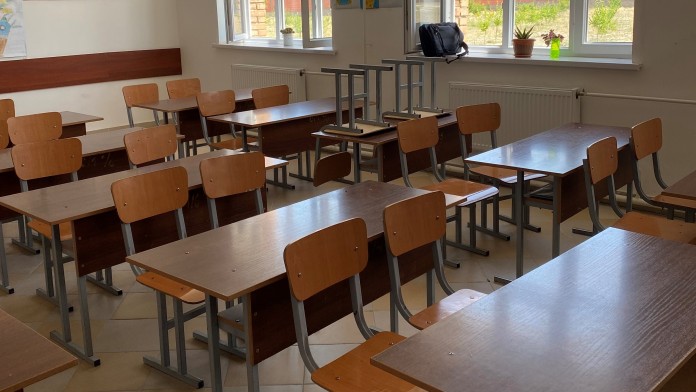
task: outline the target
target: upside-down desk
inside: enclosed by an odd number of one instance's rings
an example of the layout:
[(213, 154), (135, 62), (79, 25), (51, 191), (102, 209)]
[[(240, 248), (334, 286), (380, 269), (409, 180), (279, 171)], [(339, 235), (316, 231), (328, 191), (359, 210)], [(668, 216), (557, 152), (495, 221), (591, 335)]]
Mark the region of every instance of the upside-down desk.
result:
[[(92, 343), (84, 277), (89, 274), (124, 262), (126, 255), (121, 229), (121, 223), (114, 206), (111, 194), (111, 184), (120, 179), (169, 167), (180, 166), (187, 170), (189, 177), (189, 200), (184, 210), (187, 233), (194, 234), (210, 229), (208, 210), (202, 189), (199, 167), (200, 161), (209, 158), (238, 153), (226, 149), (91, 178), (21, 193), (0, 197), (1, 206), (51, 225), (55, 238), (59, 238), (59, 223), (68, 222), (72, 223), (73, 244), (82, 319), (84, 348), (77, 346), (72, 340), (67, 303), (67, 293), (63, 263), (55, 263), (57, 288), (62, 328), (62, 332), (52, 331), (51, 337), (75, 355), (97, 366), (100, 360), (93, 356)], [(133, 226), (136, 249), (140, 247), (153, 247), (178, 239), (178, 234), (172, 216), (149, 219)], [(251, 192), (218, 201), (217, 206), (221, 225), (257, 214), (254, 196)], [(266, 170), (286, 165), (286, 161), (266, 157)], [(61, 241), (53, 240), (53, 253), (59, 255), (63, 254)]]
[[(696, 286), (696, 246), (673, 242), (659, 238), (612, 228), (608, 228), (562, 255), (445, 319), (372, 358), (373, 364), (430, 391), (484, 392), (503, 391), (529, 392), (533, 391), (598, 392), (630, 391), (635, 392), (655, 391), (683, 377), (691, 379), (672, 391), (696, 391), (693, 362), (696, 349)], [(692, 374), (680, 374), (679, 370), (691, 359), (685, 371)]]
[[(258, 391), (257, 364), (295, 343), (289, 288), (283, 258), (286, 245), (315, 231), (348, 219), (358, 217), (364, 219), (367, 225), (370, 261), (360, 276), (364, 303), (369, 303), (389, 292), (389, 277), (383, 235), (382, 213), (385, 206), (407, 198), (422, 194), (426, 191), (386, 183), (364, 182), (303, 201), (128, 257), (126, 261), (204, 292), (206, 299), (212, 391), (222, 391), (219, 347), (215, 343), (219, 342), (218, 320), (218, 299), (227, 301), (243, 297), (247, 358), (247, 378), (250, 391)], [(313, 333), (352, 312), (347, 281), (306, 301), (308, 330)], [(410, 267), (402, 269), (402, 282), (408, 282), (432, 268), (432, 250), (427, 246), (403, 256), (417, 261), (404, 263)], [(464, 197), (446, 195), (447, 206), (452, 206), (464, 202)], [(235, 246), (216, 246), (233, 240)], [(192, 262), (196, 263), (196, 268), (190, 268)]]

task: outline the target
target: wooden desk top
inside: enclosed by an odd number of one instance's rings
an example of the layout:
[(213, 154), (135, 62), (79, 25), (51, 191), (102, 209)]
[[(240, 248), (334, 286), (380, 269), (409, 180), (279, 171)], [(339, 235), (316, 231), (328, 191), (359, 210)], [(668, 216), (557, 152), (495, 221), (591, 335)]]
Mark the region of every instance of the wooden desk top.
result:
[[(217, 116), (209, 117), (209, 120), (214, 121), (239, 125), (249, 128), (253, 128), (276, 123), (335, 113), (336, 109), (336, 105), (335, 98), (325, 98), (316, 100), (305, 101), (261, 109), (257, 109)], [(362, 107), (362, 101), (355, 101), (355, 108)], [(344, 110), (348, 108), (348, 103), (343, 103)]]
[(71, 367), (76, 366), (78, 362), (76, 358), (4, 311), (0, 310), (0, 365), (0, 392), (14, 392), (60, 372)]
[(663, 195), (682, 198), (696, 200), (696, 171), (695, 171), (685, 177), (667, 188), (662, 192)]
[(614, 136), (617, 140), (619, 150), (628, 146), (630, 134), (630, 128), (575, 123), (570, 123), (532, 136), (492, 150), (481, 153), (466, 159), (467, 162), (499, 167), (535, 172), (555, 176), (564, 176), (582, 165), (582, 161), (586, 156), (586, 148), (591, 144), (605, 137)]
[(372, 358), (373, 364), (430, 390), (455, 391), (566, 391), (653, 391), (659, 389), (696, 351), (696, 284), (696, 246), (678, 243), (636, 233), (610, 228), (553, 260), (403, 342)]
[(100, 121), (104, 118), (90, 115), (67, 111), (62, 111), (64, 112), (60, 112), (62, 119), (62, 125), (63, 127), (86, 123), (91, 122)]
[[(82, 143), (83, 158), (84, 157), (125, 149), (123, 138), (125, 134), (144, 128), (136, 127), (134, 128), (127, 128), (103, 132), (91, 132), (86, 135), (78, 137)], [(14, 170), (10, 149), (0, 150), (0, 173)]]
[[(179, 112), (192, 109), (197, 109), (198, 105), (195, 95), (190, 97), (171, 99), (166, 99), (155, 102), (137, 104), (132, 106), (137, 107), (170, 113)], [(249, 89), (241, 89), (235, 90), (235, 99), (237, 104), (247, 101), (251, 101), (252, 99), (251, 93), (252, 89), (248, 88)]]
[[(184, 239), (127, 257), (127, 261), (163, 275), (220, 299), (231, 300), (283, 278), (285, 274), (283, 254), (286, 245), (317, 230), (350, 218), (359, 217), (366, 221), (369, 240), (379, 238), (383, 232), (382, 215), (384, 207), (397, 201), (424, 193), (424, 191), (386, 183), (379, 183), (368, 181), (331, 192)], [(447, 204), (452, 205), (462, 202), (462, 197), (447, 195)], [(229, 242), (233, 241), (234, 246), (218, 246)]]
[[(190, 189), (200, 187), (201, 183), (199, 167), (200, 161), (209, 158), (240, 153), (230, 150), (220, 150), (203, 154), (110, 174), (6, 196), (0, 198), (0, 204), (14, 211), (31, 217), (52, 225), (94, 215), (114, 208), (113, 201), (110, 190), (111, 184), (117, 180), (139, 174), (176, 166), (184, 167), (188, 171)], [(265, 157), (265, 164), (267, 170), (287, 165), (288, 161)]]
[[(395, 129), (364, 136), (338, 135), (321, 131), (312, 133), (312, 135), (318, 138), (336, 141), (337, 142), (344, 142), (359, 143), (376, 146), (386, 144), (398, 140), (397, 132)], [(457, 123), (456, 114), (450, 113), (437, 118), (438, 120), (438, 127), (442, 127), (451, 125)]]

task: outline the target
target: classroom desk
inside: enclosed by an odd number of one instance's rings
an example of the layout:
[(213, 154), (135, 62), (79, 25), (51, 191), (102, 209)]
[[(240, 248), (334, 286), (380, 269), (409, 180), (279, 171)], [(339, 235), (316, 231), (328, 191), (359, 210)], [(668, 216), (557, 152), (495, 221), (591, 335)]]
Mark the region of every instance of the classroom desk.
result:
[[(143, 128), (138, 127), (99, 132), (91, 132), (84, 136), (76, 137), (82, 141), (83, 161), (82, 166), (78, 172), (78, 178), (84, 179), (129, 169), (128, 159), (123, 142), (124, 134)], [(0, 196), (20, 193), (20, 182), (14, 171), (10, 148), (0, 150)], [(11, 243), (31, 253), (39, 253), (33, 246), (33, 238), (27, 234), (27, 230), (23, 220), (19, 219), (19, 239), (13, 239)], [(54, 185), (61, 182), (69, 181), (68, 177), (55, 179), (31, 181), (29, 187), (33, 188)], [(18, 219), (22, 215), (7, 208), (0, 206), (0, 222)], [(9, 278), (3, 274), (1, 288), (10, 294), (15, 291), (9, 284)], [(44, 293), (40, 291), (49, 297), (53, 297), (52, 292)], [(0, 257), (4, 257), (3, 251)]]
[(104, 118), (68, 111), (60, 112), (62, 119), (62, 133), (61, 138), (66, 138), (82, 136), (86, 135), (86, 123), (91, 122), (100, 121)]
[[(360, 182), (360, 174), (361, 166), (372, 166), (377, 173), (379, 182), (388, 182), (402, 177), (397, 133), (396, 129), (393, 129), (365, 136), (340, 135), (318, 131), (311, 134), (317, 139), (328, 141), (332, 144), (344, 142), (370, 145), (374, 147), (375, 154), (374, 159), (361, 163), (354, 151), (354, 174), (355, 182)], [(438, 118), (438, 126), (440, 131), (438, 144), (435, 146), (438, 163), (443, 163), (461, 156), (461, 151), (456, 114), (451, 113)], [(408, 168), (411, 173), (430, 168), (431, 164), (428, 152), (424, 150), (407, 154)], [(317, 158), (319, 153), (319, 146), (317, 146)], [(358, 146), (355, 151), (360, 151)]]
[(371, 358), (374, 365), (430, 391), (519, 391), (598, 391), (625, 391), (642, 392), (659, 390), (696, 352), (696, 284), (696, 246), (668, 241), (660, 238), (612, 228), (608, 228), (562, 255), (445, 319)]
[[(185, 136), (185, 142), (193, 142), (203, 138), (197, 101), (195, 96), (181, 98), (160, 100), (156, 102), (144, 103), (133, 105), (136, 107), (162, 112), (164, 115), (165, 124), (169, 122), (168, 115), (171, 114), (178, 133)], [(253, 109), (253, 99), (251, 94), (252, 88), (234, 90), (235, 94), (236, 104), (235, 111), (244, 111)], [(227, 134), (231, 133), (229, 127), (219, 126), (209, 123), (208, 131), (210, 137)]]
[[(257, 364), (295, 343), (289, 290), (283, 258), (286, 245), (317, 230), (353, 217), (359, 217), (366, 220), (370, 259), (365, 270), (360, 274), (364, 303), (368, 304), (389, 291), (389, 278), (383, 234), (382, 212), (386, 205), (421, 194), (426, 191), (386, 183), (364, 182), (309, 199), (210, 231), (127, 257), (127, 261), (204, 292), (206, 296), (208, 331), (208, 342), (219, 342), (217, 299), (230, 300), (243, 297), (246, 324), (247, 370), (249, 390), (258, 390)], [(347, 284), (329, 289), (306, 302), (308, 330), (311, 334), (352, 312)], [(402, 280), (406, 283), (432, 268), (431, 249), (426, 246), (404, 256), (408, 259), (416, 257), (418, 261), (404, 264)], [(209, 344), (212, 391), (222, 391), (219, 349), (216, 344)], [(447, 206), (460, 204), (465, 198), (447, 195)], [(232, 240), (235, 246), (217, 246)], [(192, 262), (196, 263), (196, 268), (190, 268)]]
[(662, 194), (668, 196), (681, 198), (693, 200), (696, 200), (696, 170), (690, 174), (675, 183), (663, 190)]
[[(584, 181), (583, 160), (586, 156), (586, 150), (589, 145), (603, 138), (612, 136), (616, 138), (619, 151), (619, 166), (615, 176), (616, 186), (621, 187), (632, 182), (629, 146), (630, 128), (574, 123), (569, 123), (495, 149), (467, 158), (465, 162), (517, 170), (517, 182), (513, 189), (515, 205), (521, 206), (523, 202), (530, 206), (553, 210), (552, 231), (552, 258), (560, 254), (560, 223), (588, 207)], [(553, 177), (553, 195), (550, 200), (536, 197), (529, 197), (523, 200), (522, 191), (524, 172), (535, 172)], [(523, 249), (524, 237), (522, 209), (518, 207), (515, 211), (516, 231), (516, 278), (523, 275)], [(601, 198), (607, 195), (607, 188), (604, 181), (595, 186), (596, 197)]]
[[(266, 156), (281, 157), (312, 150), (316, 144), (311, 134), (325, 125), (336, 123), (336, 98), (324, 98), (315, 100), (298, 102), (261, 109), (257, 109), (217, 116), (209, 117), (210, 122), (219, 122), (242, 127), (245, 147), (247, 138), (246, 129), (258, 128), (258, 140), (259, 148)], [(349, 115), (348, 102), (343, 102), (343, 122), (347, 124)], [(362, 112), (362, 101), (355, 101), (356, 116), (360, 116)], [(307, 168), (308, 175), (304, 176), (298, 168), (298, 178), (310, 180), (310, 167)]]
[(27, 326), (4, 311), (0, 309), (0, 365), (0, 392), (10, 392), (21, 391), (26, 387), (69, 368), (77, 365), (77, 359)]
[[(211, 229), (206, 199), (201, 186), (199, 164), (203, 159), (239, 153), (228, 150), (220, 150), (212, 152), (135, 169), (123, 171), (17, 194), (0, 197), (0, 205), (16, 212), (44, 222), (52, 226), (55, 233), (60, 223), (72, 222), (73, 247), (77, 276), (81, 278), (89, 274), (124, 262), (126, 253), (121, 230), (121, 223), (114, 206), (110, 188), (116, 180), (169, 167), (180, 166), (187, 170), (189, 177), (189, 201), (183, 210), (188, 234), (192, 235)], [(61, 318), (62, 332), (52, 331), (51, 337), (77, 356), (97, 366), (100, 360), (93, 356), (84, 282), (78, 280), (82, 316), (84, 349), (72, 342), (66, 299), (67, 298), (63, 263), (55, 263), (57, 290)], [(167, 216), (149, 219), (132, 225), (136, 248), (158, 246), (178, 239), (173, 217)], [(252, 192), (216, 201), (221, 226), (256, 214), (255, 198)], [(287, 165), (287, 161), (271, 158), (265, 158), (267, 170)], [(60, 241), (52, 241), (54, 254), (63, 254), (62, 245)]]

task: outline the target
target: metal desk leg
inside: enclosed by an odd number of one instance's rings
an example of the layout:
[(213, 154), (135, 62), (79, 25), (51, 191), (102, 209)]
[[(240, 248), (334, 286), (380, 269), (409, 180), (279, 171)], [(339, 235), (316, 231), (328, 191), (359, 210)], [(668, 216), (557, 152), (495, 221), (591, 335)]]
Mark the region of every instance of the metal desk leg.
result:
[(93, 356), (92, 348), (90, 324), (87, 305), (87, 296), (84, 276), (78, 279), (78, 286), (80, 299), (82, 308), (81, 312), (83, 327), (83, 333), (85, 344), (85, 348), (81, 348), (72, 342), (71, 329), (69, 321), (69, 314), (67, 300), (67, 292), (65, 280), (65, 273), (63, 264), (57, 255), (62, 255), (62, 244), (60, 240), (60, 234), (59, 225), (52, 225), (52, 240), (54, 259), (56, 259), (53, 264), (56, 271), (56, 293), (58, 297), (62, 328), (62, 334), (55, 330), (50, 333), (51, 338), (70, 352), (80, 358), (86, 361), (95, 367), (100, 365), (100, 359)]
[(356, 184), (361, 182), (360, 163), (361, 156), (361, 152), (360, 150), (361, 148), (359, 143), (355, 143), (353, 144), (354, 166), (354, 181)]
[[(517, 181), (513, 188), (514, 198), (514, 202), (517, 207), (514, 212), (514, 218), (516, 222), (516, 278), (522, 277), (523, 273), (524, 232), (523, 217), (523, 212), (524, 208), (523, 203), (523, 194), (524, 172), (520, 170), (517, 173)], [(506, 284), (511, 282), (511, 280), (499, 277), (494, 277), (494, 282), (501, 284)]]
[(206, 303), (207, 332), (209, 339), (208, 349), (209, 357), (209, 362), (211, 374), (211, 392), (222, 392), (222, 386), (221, 367), (220, 360), (219, 339), (218, 308), (217, 298), (216, 298), (206, 293)]
[(33, 236), (30, 230), (27, 225), (27, 221), (25, 216), (21, 216), (18, 220), (19, 240), (12, 239), (12, 244), (32, 254), (40, 254), (40, 249), (34, 248), (33, 243)]
[(383, 154), (383, 150), (382, 145), (378, 145), (380, 146), (376, 146), (377, 152), (377, 163), (378, 181), (380, 182), (384, 182), (384, 175)]
[(244, 326), (245, 340), (247, 348), (246, 363), (248, 391), (251, 392), (259, 392), (260, 389), (259, 384), (258, 366), (254, 364), (253, 355), (254, 354), (250, 323), (252, 318), (251, 303), (250, 295), (246, 294), (243, 298), (244, 306)]
[(13, 294), (14, 290), (9, 283), (9, 278), (7, 264), (7, 260), (5, 251), (4, 240), (4, 236), (2, 228), (2, 222), (0, 222), (0, 279), (1, 277), (0, 285), (0, 289), (8, 294)]
[(559, 216), (560, 212), (560, 196), (561, 190), (560, 177), (554, 177), (553, 184), (553, 197), (552, 204), (553, 208), (552, 210), (553, 214), (552, 223), (552, 256), (553, 258), (557, 257), (560, 253), (560, 220)]

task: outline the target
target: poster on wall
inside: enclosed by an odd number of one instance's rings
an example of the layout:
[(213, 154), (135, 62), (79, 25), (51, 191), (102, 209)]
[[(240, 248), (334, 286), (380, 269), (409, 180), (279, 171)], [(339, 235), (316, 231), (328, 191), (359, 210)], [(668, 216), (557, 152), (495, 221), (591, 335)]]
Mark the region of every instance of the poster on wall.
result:
[(333, 0), (332, 3), (332, 9), (336, 10), (347, 9), (355, 9), (362, 8), (362, 0)]
[(365, 7), (367, 9), (390, 8), (395, 8), (402, 7), (403, 3), (401, 0), (366, 0)]
[(22, 0), (0, 0), (0, 58), (26, 57), (26, 48), (23, 13), (22, 4)]

